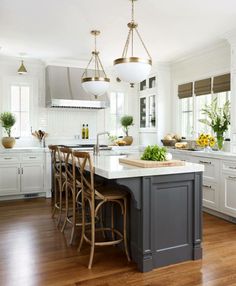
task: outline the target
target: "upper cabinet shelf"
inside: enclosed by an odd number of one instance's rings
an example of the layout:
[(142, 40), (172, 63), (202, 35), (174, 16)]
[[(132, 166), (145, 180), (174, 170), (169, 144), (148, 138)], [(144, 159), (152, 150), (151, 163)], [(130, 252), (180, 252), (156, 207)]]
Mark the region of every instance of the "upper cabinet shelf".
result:
[(139, 86), (139, 93), (140, 97), (139, 102), (139, 117), (140, 115), (139, 123), (140, 131), (152, 131), (156, 130), (157, 124), (157, 93), (156, 76), (152, 76), (147, 79), (141, 82)]
[(139, 89), (141, 92), (145, 90), (155, 88), (156, 86), (156, 76), (153, 76), (141, 82), (140, 85)]

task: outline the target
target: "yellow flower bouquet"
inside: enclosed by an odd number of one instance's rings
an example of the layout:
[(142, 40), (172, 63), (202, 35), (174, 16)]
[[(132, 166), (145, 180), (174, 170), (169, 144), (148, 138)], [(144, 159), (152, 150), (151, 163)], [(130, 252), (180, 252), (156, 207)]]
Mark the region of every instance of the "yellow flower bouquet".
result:
[(203, 148), (211, 147), (212, 149), (215, 146), (216, 142), (215, 138), (211, 135), (209, 134), (205, 134), (201, 133), (196, 142), (197, 144), (198, 145)]

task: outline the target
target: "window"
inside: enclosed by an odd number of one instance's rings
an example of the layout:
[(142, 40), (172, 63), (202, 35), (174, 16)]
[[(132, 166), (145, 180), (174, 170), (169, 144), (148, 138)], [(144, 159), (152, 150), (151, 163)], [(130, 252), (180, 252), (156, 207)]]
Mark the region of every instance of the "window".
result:
[[(196, 96), (195, 100), (196, 108), (196, 132), (198, 136), (201, 133), (205, 133), (214, 134), (214, 133), (210, 126), (208, 126), (199, 122), (199, 119), (203, 119), (207, 118), (207, 116), (202, 114), (201, 110), (207, 105), (211, 104), (212, 100), (215, 98), (217, 98), (218, 105), (219, 107), (223, 107), (223, 106), (227, 100), (230, 100), (230, 93), (229, 91), (227, 92), (223, 92), (215, 94), (209, 94), (201, 96)], [(225, 135), (228, 136), (228, 134)]]
[(13, 126), (12, 131), (12, 136), (17, 137), (25, 137), (30, 135), (30, 86), (24, 85), (11, 85), (10, 89), (11, 97), (10, 105), (11, 107), (11, 112), (15, 115), (16, 119), (16, 124)]
[[(181, 131), (183, 137), (190, 138), (194, 138), (198, 137), (200, 133), (209, 133), (213, 134), (213, 131), (211, 127), (201, 123), (198, 119), (204, 119), (208, 117), (202, 114), (201, 110), (207, 105), (211, 104), (213, 99), (217, 98), (218, 103), (219, 107), (223, 107), (223, 106), (227, 100), (230, 100), (230, 74), (226, 74), (210, 78), (200, 80), (193, 82), (183, 84), (178, 86), (178, 96), (180, 100), (180, 109)], [(227, 131), (226, 136), (228, 137), (231, 131)]]
[(210, 104), (212, 100), (212, 96), (211, 94), (207, 94), (207, 95), (196, 96), (195, 100), (196, 110), (196, 134), (194, 134), (196, 138), (200, 133), (212, 133), (211, 129), (212, 128), (200, 122), (199, 123), (199, 119), (206, 119), (207, 117), (207, 116), (202, 114), (201, 110), (205, 107), (206, 103), (208, 105)]
[(114, 135), (118, 136), (122, 135), (122, 128), (120, 122), (121, 117), (123, 116), (125, 111), (124, 108), (124, 93), (120, 92), (111, 92), (110, 95), (110, 131), (111, 135)]
[(188, 138), (192, 136), (193, 128), (193, 98), (191, 97), (187, 97), (189, 98), (185, 98), (181, 99), (181, 116), (182, 128), (181, 133), (183, 137)]

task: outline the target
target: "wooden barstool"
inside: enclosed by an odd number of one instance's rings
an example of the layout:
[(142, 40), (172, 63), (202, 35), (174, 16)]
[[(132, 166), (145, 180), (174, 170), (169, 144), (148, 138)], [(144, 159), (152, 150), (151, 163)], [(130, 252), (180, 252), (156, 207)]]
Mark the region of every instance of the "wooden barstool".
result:
[(65, 171), (61, 158), (58, 146), (56, 145), (49, 145), (48, 147), (51, 153), (52, 171), (52, 184), (54, 199), (54, 203), (52, 215), (53, 219), (57, 210), (59, 211), (57, 222), (57, 226), (58, 225), (60, 224), (63, 208), (62, 194), (64, 190), (64, 184), (66, 180)]
[[(78, 171), (76, 172), (77, 168), (76, 166), (76, 162), (74, 158), (72, 149), (68, 148), (60, 148), (61, 155), (65, 165), (66, 178), (65, 185), (65, 195), (66, 199), (65, 216), (64, 223), (62, 228), (61, 230), (63, 233), (68, 222), (72, 225), (70, 240), (70, 244), (72, 244), (75, 232), (76, 227), (82, 225), (82, 220), (80, 214), (80, 220), (78, 223), (79, 213), (79, 207), (81, 204), (79, 197), (81, 193), (81, 188), (80, 177)], [(69, 200), (70, 196), (72, 200), (72, 208), (69, 208)], [(72, 210), (72, 214), (68, 213)]]
[[(128, 261), (130, 260), (127, 243), (127, 229), (126, 231), (127, 223), (127, 193), (117, 188), (112, 187), (110, 189), (103, 186), (98, 190), (95, 189), (94, 184), (94, 170), (91, 158), (88, 152), (73, 152), (74, 156), (76, 159), (77, 163), (76, 163), (79, 168), (81, 179), (81, 188), (82, 192), (81, 196), (82, 202), (82, 231), (80, 243), (78, 249), (80, 251), (84, 240), (91, 245), (90, 253), (90, 257), (89, 261), (88, 268), (91, 269), (93, 261), (94, 253), (95, 246), (100, 246), (115, 245), (123, 242), (124, 244), (125, 251)], [(117, 204), (120, 206), (123, 217), (123, 234), (118, 230), (114, 228), (113, 214), (112, 212), (112, 219), (111, 227), (102, 227), (98, 228), (96, 225), (96, 219), (99, 218), (99, 213), (103, 205), (108, 202), (113, 204)], [(86, 201), (90, 202), (89, 203), (91, 225), (90, 223), (91, 231), (91, 236), (90, 238), (86, 235), (85, 230), (86, 222), (85, 224), (86, 208)], [(112, 236), (112, 240), (108, 241), (96, 241), (95, 234), (98, 231), (111, 231)], [(86, 170), (90, 172), (89, 176), (85, 176), (85, 166)]]

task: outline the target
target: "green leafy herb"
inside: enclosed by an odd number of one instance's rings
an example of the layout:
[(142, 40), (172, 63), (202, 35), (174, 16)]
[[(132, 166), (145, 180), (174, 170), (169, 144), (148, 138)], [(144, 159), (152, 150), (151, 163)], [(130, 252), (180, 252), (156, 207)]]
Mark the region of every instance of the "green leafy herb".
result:
[(154, 145), (152, 146), (147, 146), (144, 151), (143, 155), (141, 156), (141, 160), (158, 161), (164, 161), (166, 160), (167, 150), (165, 147), (159, 147), (158, 145)]
[(5, 130), (9, 137), (11, 137), (11, 129), (15, 123), (16, 121), (16, 119), (14, 115), (10, 112), (4, 112), (0, 114), (0, 122), (2, 125), (2, 126)]

